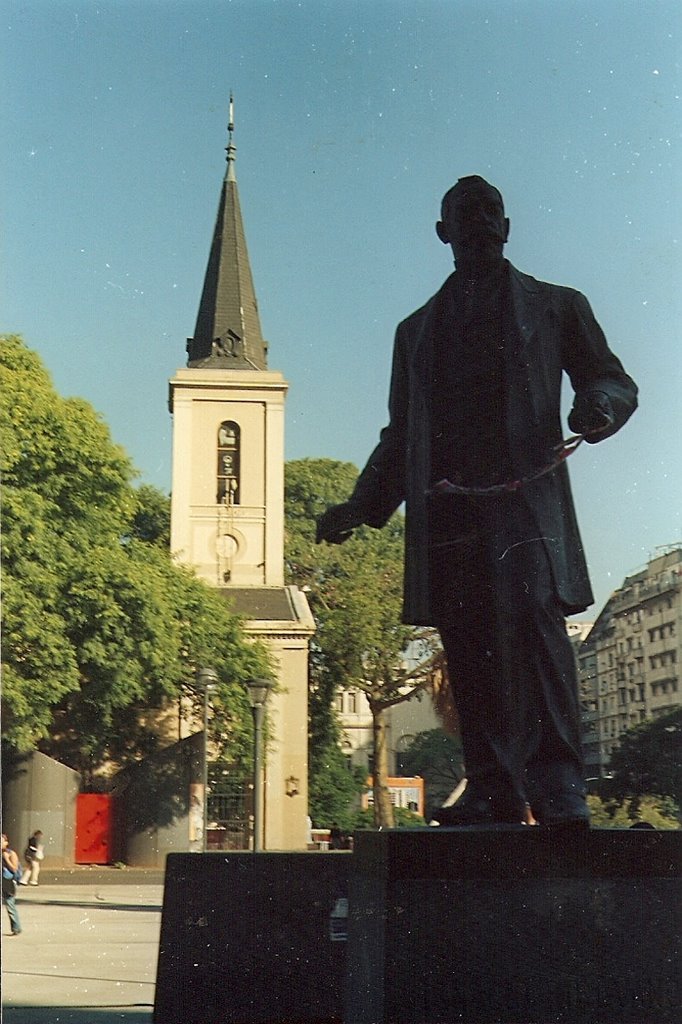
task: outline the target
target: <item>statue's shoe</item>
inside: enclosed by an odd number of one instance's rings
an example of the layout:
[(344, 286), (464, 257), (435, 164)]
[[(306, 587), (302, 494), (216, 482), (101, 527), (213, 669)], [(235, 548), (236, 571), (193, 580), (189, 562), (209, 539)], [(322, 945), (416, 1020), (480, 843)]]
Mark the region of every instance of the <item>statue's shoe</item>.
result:
[(576, 766), (569, 763), (557, 762), (531, 766), (527, 772), (527, 786), (533, 815), (540, 825), (548, 827), (590, 828), (590, 812), (586, 800), (586, 785)]
[(461, 827), (503, 825), (525, 825), (527, 820), (527, 810), (525, 802), (511, 793), (481, 783), (469, 782), (462, 796), (451, 806), (439, 808), (430, 815), (441, 827)]

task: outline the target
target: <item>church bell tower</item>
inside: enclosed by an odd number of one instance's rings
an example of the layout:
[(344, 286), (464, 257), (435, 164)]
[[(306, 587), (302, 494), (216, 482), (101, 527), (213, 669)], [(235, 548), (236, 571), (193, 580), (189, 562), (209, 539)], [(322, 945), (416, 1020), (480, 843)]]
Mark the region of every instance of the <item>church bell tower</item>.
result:
[(305, 849), (307, 812), (307, 672), (308, 644), (315, 627), (304, 593), (284, 583), (284, 405), (288, 386), (281, 373), (268, 369), (268, 350), (262, 334), (240, 206), (235, 170), (233, 100), (230, 96), (227, 163), (194, 334), (187, 342), (187, 366), (178, 370), (170, 382), (169, 405), (173, 418), (171, 549), (176, 560), (194, 566), (199, 576), (220, 590), (232, 609), (244, 617), (246, 631), (268, 645), (278, 670), (278, 690), (268, 704), (271, 739), (266, 769), (265, 849)]

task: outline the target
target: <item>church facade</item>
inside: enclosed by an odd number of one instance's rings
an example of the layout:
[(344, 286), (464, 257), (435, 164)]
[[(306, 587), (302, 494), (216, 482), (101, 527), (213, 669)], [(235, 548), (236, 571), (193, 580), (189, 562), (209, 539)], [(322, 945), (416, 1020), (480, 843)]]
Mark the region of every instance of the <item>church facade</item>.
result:
[(264, 850), (305, 850), (307, 839), (307, 740), (308, 648), (315, 626), (304, 594), (297, 587), (284, 584), (284, 406), (288, 386), (281, 373), (268, 367), (268, 350), (262, 334), (242, 219), (235, 172), (236, 150), (232, 141), (232, 104), (231, 100), (227, 163), (194, 335), (187, 343), (187, 365), (176, 372), (169, 383), (169, 406), (173, 419), (171, 549), (176, 560), (193, 566), (200, 577), (218, 589), (232, 610), (243, 617), (247, 634), (263, 642), (271, 653), (277, 686), (267, 705), (269, 738), (265, 774)]

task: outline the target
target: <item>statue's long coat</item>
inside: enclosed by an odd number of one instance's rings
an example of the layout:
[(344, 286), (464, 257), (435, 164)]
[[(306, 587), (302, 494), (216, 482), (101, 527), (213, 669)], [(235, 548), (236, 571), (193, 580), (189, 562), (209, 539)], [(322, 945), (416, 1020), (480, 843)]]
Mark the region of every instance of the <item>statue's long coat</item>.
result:
[[(508, 320), (511, 326), (505, 350), (507, 444), (514, 479), (530, 475), (551, 460), (553, 447), (561, 441), (560, 400), (562, 373), (566, 371), (576, 394), (602, 392), (610, 396), (616, 423), (597, 438), (603, 439), (618, 431), (637, 407), (637, 387), (610, 349), (584, 295), (572, 289), (538, 281), (508, 265), (512, 306)], [(389, 402), (390, 420), (358, 480), (351, 501), (360, 507), (365, 523), (381, 528), (402, 502), (406, 501), (406, 528), (404, 621), (416, 624), (433, 624), (430, 597), (426, 492), (432, 484), (430, 465), (430, 388), (434, 335), (444, 309), (446, 283), (427, 303), (397, 326)], [(564, 463), (555, 471), (523, 487), (519, 499), (527, 502), (546, 547), (558, 598), (567, 614), (583, 611), (593, 600), (566, 467)]]

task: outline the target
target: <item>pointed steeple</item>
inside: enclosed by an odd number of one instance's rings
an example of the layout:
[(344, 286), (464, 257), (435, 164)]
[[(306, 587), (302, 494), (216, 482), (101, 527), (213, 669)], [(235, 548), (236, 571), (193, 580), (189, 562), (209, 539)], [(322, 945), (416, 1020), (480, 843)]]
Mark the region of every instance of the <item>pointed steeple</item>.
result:
[(227, 155), (227, 167), (222, 187), (215, 227), (194, 334), (187, 342), (188, 367), (215, 367), (223, 369), (267, 369), (267, 345), (263, 340), (241, 213), (235, 171), (236, 148), (233, 142), (233, 98), (230, 94)]

